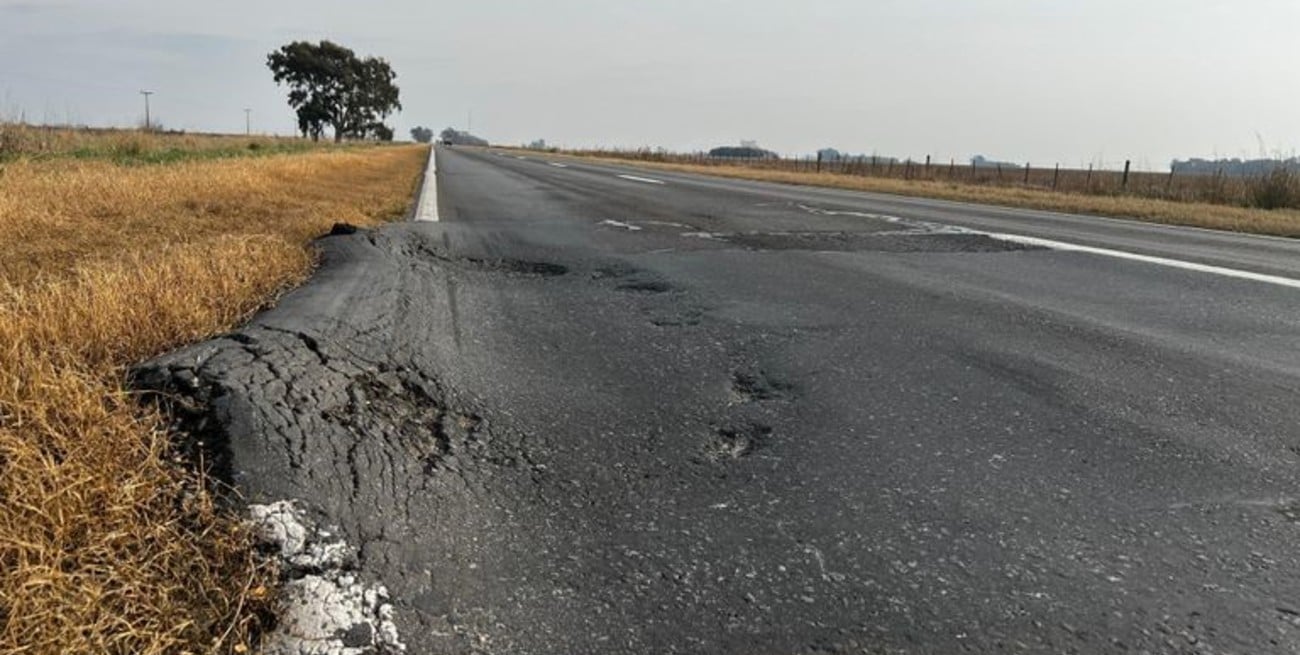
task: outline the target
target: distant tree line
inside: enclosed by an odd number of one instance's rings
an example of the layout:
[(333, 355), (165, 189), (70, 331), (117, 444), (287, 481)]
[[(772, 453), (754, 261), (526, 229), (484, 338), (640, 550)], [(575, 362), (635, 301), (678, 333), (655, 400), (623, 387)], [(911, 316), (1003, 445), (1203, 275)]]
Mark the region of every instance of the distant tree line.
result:
[(756, 146), (724, 146), (711, 149), (708, 153), (710, 157), (719, 158), (752, 159), (778, 159), (779, 157), (776, 153)]
[(432, 141), (434, 134), (433, 130), (422, 126), (418, 126), (411, 129), (410, 133), (413, 140), (419, 143), (429, 143)]
[(870, 161), (879, 164), (896, 164), (902, 161), (895, 157), (875, 155), (856, 155), (840, 151), (835, 148), (828, 147), (817, 150), (816, 159), (822, 162), (857, 161)]

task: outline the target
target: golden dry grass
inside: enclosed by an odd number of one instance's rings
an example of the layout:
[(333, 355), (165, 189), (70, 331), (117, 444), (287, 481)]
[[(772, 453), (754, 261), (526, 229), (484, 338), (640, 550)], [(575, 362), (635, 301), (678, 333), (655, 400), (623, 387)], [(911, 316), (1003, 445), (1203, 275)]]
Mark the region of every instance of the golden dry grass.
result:
[(414, 147), (325, 151), (293, 156), (128, 167), (87, 160), (18, 161), (5, 167), (0, 184), (0, 336), (0, 653), (129, 653), (238, 652), (254, 634), (274, 595), (266, 589), (271, 576), (252, 555), (250, 536), (238, 522), (216, 510), (201, 478), (173, 457), (159, 416), (141, 408), (123, 386), (125, 368), (134, 362), (232, 327), (310, 271), (314, 257), (305, 244), (338, 220), (365, 225), (397, 217), (405, 211), (428, 150)]
[(248, 136), (172, 133), (124, 129), (78, 128), (0, 122), (0, 161), (26, 157), (56, 157), (105, 158), (124, 163), (165, 163), (178, 160), (295, 151), (334, 146), (326, 144), (317, 144), (301, 139), (255, 135)]
[[(816, 186), (1063, 212), (1129, 218), (1150, 222), (1288, 237), (1300, 237), (1300, 210), (1270, 210), (1197, 202), (1185, 202), (1127, 195), (1098, 195), (1057, 192), (1042, 189), (1011, 186), (996, 186), (825, 173), (786, 171), (739, 165), (708, 165), (643, 161), (635, 161), (635, 166), (653, 169), (702, 174), (741, 179)], [(622, 158), (588, 157), (616, 164), (628, 164)]]

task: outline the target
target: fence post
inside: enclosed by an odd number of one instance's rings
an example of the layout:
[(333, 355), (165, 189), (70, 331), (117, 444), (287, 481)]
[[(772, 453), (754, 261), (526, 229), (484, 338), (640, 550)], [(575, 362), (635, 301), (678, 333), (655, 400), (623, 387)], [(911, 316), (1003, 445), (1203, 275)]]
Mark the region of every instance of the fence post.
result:
[(1085, 183), (1086, 188), (1085, 191), (1091, 191), (1091, 181), (1093, 170), (1094, 164), (1089, 163), (1087, 176)]
[(820, 174), (821, 172), (823, 156), (822, 152), (819, 151), (817, 154), (816, 167), (816, 172)]
[(1169, 195), (1171, 190), (1176, 168), (1174, 164), (1171, 164), (1171, 169), (1166, 183), (1165, 194), (1167, 196)]
[(911, 180), (912, 159), (908, 158), (905, 163), (904, 180)]
[(931, 155), (927, 154), (925, 164), (925, 175), (928, 179), (930, 177)]
[(1131, 164), (1131, 160), (1126, 160), (1122, 180), (1122, 189), (1127, 189), (1130, 171)]
[(996, 166), (997, 169), (997, 173), (999, 181), (1001, 181), (1003, 177), (1002, 165), (999, 161)]
[(1053, 177), (1052, 190), (1055, 191), (1057, 190), (1059, 180), (1060, 172), (1060, 166), (1059, 161), (1055, 166), (1054, 176)]
[(949, 180), (953, 179), (955, 170), (955, 158), (950, 158), (950, 164), (949, 168), (948, 175)]
[(1024, 179), (1024, 183), (1026, 186), (1029, 184), (1029, 180), (1031, 169), (1031, 165), (1028, 161), (1026, 164)]

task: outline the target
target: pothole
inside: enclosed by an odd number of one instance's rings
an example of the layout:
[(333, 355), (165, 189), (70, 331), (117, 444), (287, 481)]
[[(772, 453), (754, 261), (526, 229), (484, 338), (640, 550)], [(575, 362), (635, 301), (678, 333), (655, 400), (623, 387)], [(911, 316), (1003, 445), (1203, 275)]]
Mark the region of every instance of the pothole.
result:
[(657, 294), (671, 291), (675, 288), (670, 284), (661, 280), (633, 280), (619, 284), (616, 288), (622, 291), (636, 293)]
[(554, 277), (568, 274), (568, 268), (562, 265), (545, 262), (537, 262), (508, 259), (481, 259), (469, 258), (464, 261), (478, 269), (505, 272), (518, 275), (541, 277)]
[(715, 461), (734, 460), (746, 457), (766, 446), (772, 434), (772, 427), (757, 423), (744, 423), (742, 424), (724, 426), (715, 430), (711, 438), (705, 445), (705, 458)]
[(531, 277), (553, 277), (565, 275), (569, 272), (568, 267), (560, 264), (503, 257), (492, 258), (488, 257), (470, 257), (454, 256), (443, 253), (440, 249), (425, 243), (417, 243), (414, 247), (403, 248), (405, 254), (415, 260), (438, 263), (464, 269)]
[(703, 320), (704, 315), (702, 310), (697, 309), (687, 309), (680, 312), (670, 314), (655, 316), (650, 319), (650, 323), (657, 327), (693, 327), (699, 325)]
[(781, 380), (770, 377), (765, 371), (738, 371), (733, 374), (730, 386), (730, 393), (735, 403), (740, 404), (784, 399), (789, 397), (793, 389), (793, 385)]

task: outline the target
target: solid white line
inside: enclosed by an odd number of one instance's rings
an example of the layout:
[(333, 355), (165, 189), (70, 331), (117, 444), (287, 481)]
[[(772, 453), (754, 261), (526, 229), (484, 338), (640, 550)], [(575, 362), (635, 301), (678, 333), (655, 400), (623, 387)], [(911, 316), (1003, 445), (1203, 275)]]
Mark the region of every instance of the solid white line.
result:
[(566, 168), (569, 166), (567, 165), (562, 163), (556, 162), (550, 162), (550, 165), (555, 167), (562, 168)]
[(621, 174), (616, 177), (628, 180), (645, 183), (660, 185), (664, 185), (665, 182), (658, 180), (630, 175), (625, 175)]
[(1198, 263), (1095, 247), (1086, 246), (1040, 238), (1001, 233), (975, 232), (995, 239), (1067, 252), (1077, 252), (1123, 259), (1234, 278), (1300, 289), (1300, 280)]
[(435, 222), (439, 221), (437, 195), (437, 182), (436, 147), (431, 146), (429, 159), (420, 196), (414, 217), (415, 221), (428, 221)]
[(527, 159), (527, 158), (522, 156), (518, 156), (515, 158), (522, 161), (526, 161)]

